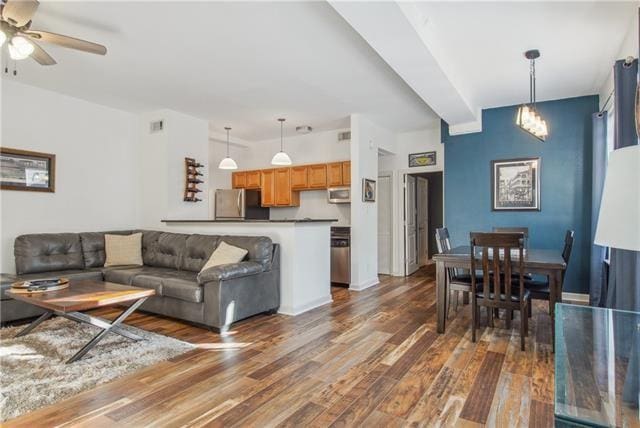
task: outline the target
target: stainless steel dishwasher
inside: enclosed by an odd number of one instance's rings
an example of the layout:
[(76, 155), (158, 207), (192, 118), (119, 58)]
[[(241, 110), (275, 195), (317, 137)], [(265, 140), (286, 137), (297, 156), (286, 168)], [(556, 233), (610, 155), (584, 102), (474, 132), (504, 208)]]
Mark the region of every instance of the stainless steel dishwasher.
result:
[(350, 285), (350, 227), (331, 227), (331, 283)]

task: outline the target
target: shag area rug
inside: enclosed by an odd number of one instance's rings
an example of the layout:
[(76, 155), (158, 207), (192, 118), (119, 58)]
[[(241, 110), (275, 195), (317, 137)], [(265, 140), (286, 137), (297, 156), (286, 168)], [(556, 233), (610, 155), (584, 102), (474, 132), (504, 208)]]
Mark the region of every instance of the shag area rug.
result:
[(101, 330), (88, 324), (81, 324), (62, 318), (54, 318), (43, 323), (27, 335), (17, 338), (13, 337), (26, 326), (11, 327), (0, 330), (0, 421), (11, 419), (28, 412), (59, 401), (81, 392), (153, 364), (176, 356), (195, 348), (191, 344), (128, 326), (122, 326), (145, 339), (135, 342), (111, 332), (83, 358), (71, 364), (64, 363)]

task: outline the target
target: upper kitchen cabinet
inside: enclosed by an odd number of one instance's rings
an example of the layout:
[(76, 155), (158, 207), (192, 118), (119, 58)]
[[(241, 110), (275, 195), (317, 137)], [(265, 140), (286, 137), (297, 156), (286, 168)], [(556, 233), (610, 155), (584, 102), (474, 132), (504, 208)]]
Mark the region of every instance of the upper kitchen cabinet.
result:
[(246, 181), (245, 188), (250, 189), (260, 189), (261, 187), (261, 171), (257, 170), (255, 171), (246, 171)]
[(302, 189), (306, 189), (309, 187), (309, 183), (308, 166), (296, 166), (290, 168), (290, 172), (291, 188), (300, 190)]
[(327, 187), (343, 186), (343, 162), (336, 162), (327, 164)]
[(291, 173), (292, 168), (275, 168), (274, 185), (274, 192), (275, 206), (299, 206), (300, 204), (299, 192), (292, 190)]
[(261, 205), (264, 207), (275, 206), (275, 190), (274, 186), (275, 170), (271, 169), (261, 171)]
[(327, 188), (327, 164), (318, 164), (316, 165), (311, 165), (307, 166), (308, 170), (308, 189), (323, 189)]
[(246, 175), (247, 173), (243, 171), (244, 172), (233, 172), (232, 175), (232, 187), (235, 189), (239, 189), (246, 188)]
[(342, 184), (346, 186), (351, 184), (351, 162), (349, 161), (344, 161), (346, 162), (342, 162)]

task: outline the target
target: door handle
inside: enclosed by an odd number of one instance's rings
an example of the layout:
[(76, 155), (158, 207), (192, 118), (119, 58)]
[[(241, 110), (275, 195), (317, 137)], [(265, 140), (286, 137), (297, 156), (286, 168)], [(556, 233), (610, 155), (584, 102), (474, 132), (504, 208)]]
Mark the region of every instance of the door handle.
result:
[(238, 216), (241, 216), (241, 198), (242, 192), (238, 192), (237, 200), (237, 204)]

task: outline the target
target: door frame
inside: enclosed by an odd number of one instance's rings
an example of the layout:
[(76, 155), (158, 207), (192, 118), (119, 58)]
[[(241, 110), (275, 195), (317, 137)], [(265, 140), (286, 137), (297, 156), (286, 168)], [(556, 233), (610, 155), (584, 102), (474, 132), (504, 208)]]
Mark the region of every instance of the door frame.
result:
[[(417, 237), (418, 241), (418, 251), (422, 247), (420, 242), (424, 237), (424, 241), (422, 244), (424, 252), (422, 253), (418, 252), (418, 265), (422, 267), (428, 264), (429, 256), (429, 188), (429, 179), (420, 176), (416, 176), (416, 207), (417, 227), (418, 233)], [(426, 208), (425, 217), (426, 223), (422, 234), (425, 236), (420, 236), (421, 221), (420, 214), (420, 202), (421, 198), (425, 198)], [(424, 187), (425, 194), (421, 196), (420, 187), (420, 182), (424, 182), (425, 188)]]
[[(394, 271), (394, 247), (393, 243), (394, 237), (394, 212), (393, 191), (394, 181), (392, 172), (378, 172), (378, 191), (379, 193), (381, 188), (380, 183), (381, 183), (380, 178), (389, 178), (388, 190), (389, 194), (388, 196), (390, 204), (390, 214), (388, 222), (388, 229), (390, 237), (388, 250), (389, 258), (389, 262), (387, 273), (378, 272), (383, 274), (392, 275)], [(378, 196), (378, 204), (380, 204), (380, 199)], [(380, 221), (380, 216), (378, 216), (378, 221)], [(380, 251), (380, 246), (378, 246), (378, 251)], [(378, 271), (380, 271), (380, 266), (378, 266)]]
[[(417, 237), (418, 233), (417, 218), (417, 195), (416, 191), (417, 183), (417, 177), (415, 177), (411, 174), (404, 174), (403, 179), (402, 209), (403, 209), (402, 223), (403, 229), (403, 241), (404, 255), (403, 260), (404, 276), (409, 276), (419, 269), (418, 252)], [(409, 188), (407, 182), (410, 175), (414, 182), (414, 187), (413, 191), (414, 197), (414, 217), (416, 241), (416, 259), (415, 268), (410, 272), (407, 249), (408, 247), (407, 238), (408, 234), (407, 225), (407, 193)]]

